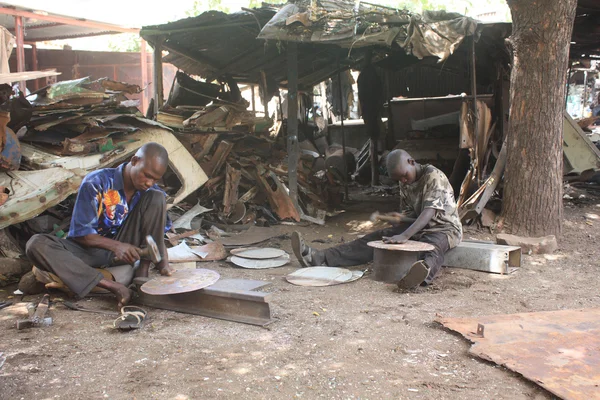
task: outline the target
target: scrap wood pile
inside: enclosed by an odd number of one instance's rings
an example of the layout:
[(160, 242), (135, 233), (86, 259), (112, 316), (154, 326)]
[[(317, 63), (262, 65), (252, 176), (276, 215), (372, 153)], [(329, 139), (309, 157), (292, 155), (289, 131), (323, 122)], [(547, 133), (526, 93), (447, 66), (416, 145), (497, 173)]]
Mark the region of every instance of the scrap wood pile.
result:
[(267, 132), (274, 122), (268, 116), (262, 117), (257, 117), (255, 112), (248, 109), (249, 103), (242, 97), (241, 92), (235, 80), (228, 76), (223, 77), (218, 84), (196, 80), (187, 75), (179, 70), (175, 77), (168, 100), (158, 113), (156, 117), (157, 121), (175, 129), (185, 132), (234, 131), (247, 133), (262, 132)]
[(340, 204), (342, 199), (342, 189), (334, 175), (318, 168), (313, 155), (302, 155), (298, 165), (298, 196), (300, 211), (294, 206), (288, 190), (288, 175), (287, 152), (271, 138), (235, 133), (181, 134), (180, 139), (201, 165), (209, 179), (197, 193), (197, 201), (203, 206), (213, 211), (203, 216), (215, 222), (227, 224), (253, 224), (264, 225), (277, 223), (282, 220), (297, 221), (304, 220), (323, 224), (327, 211)]
[(156, 124), (144, 118), (137, 109), (138, 101), (129, 99), (126, 95), (140, 93), (140, 86), (113, 81), (106, 78), (92, 81), (87, 77), (70, 81), (59, 82), (45, 88), (35, 95), (28, 98), (31, 104), (31, 118), (23, 123), (26, 131), (20, 138), (21, 142), (29, 143), (56, 155), (73, 155), (112, 151), (121, 143), (128, 140), (126, 136), (140, 129), (140, 124)]

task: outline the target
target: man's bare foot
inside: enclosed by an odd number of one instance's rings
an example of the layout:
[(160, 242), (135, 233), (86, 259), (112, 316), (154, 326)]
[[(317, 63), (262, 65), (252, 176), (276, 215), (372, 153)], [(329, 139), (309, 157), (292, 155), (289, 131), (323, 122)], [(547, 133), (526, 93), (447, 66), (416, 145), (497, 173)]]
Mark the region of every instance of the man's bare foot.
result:
[(117, 300), (117, 306), (119, 310), (130, 302), (131, 298), (131, 291), (126, 287), (118, 282), (112, 281), (106, 279), (102, 279), (97, 286), (108, 290), (116, 296)]
[(135, 277), (141, 277), (145, 278), (149, 276), (149, 270), (151, 262), (148, 260), (141, 260), (139, 266), (135, 272)]

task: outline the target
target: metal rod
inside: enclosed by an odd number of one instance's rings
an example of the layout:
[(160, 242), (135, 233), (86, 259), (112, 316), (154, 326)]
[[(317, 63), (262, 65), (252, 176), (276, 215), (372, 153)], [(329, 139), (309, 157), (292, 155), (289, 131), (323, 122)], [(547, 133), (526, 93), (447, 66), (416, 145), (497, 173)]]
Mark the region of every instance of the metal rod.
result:
[(252, 111), (255, 112), (256, 110), (255, 92), (255, 85), (251, 85), (251, 99)]
[[(477, 103), (477, 96), (476, 63), (475, 36), (473, 35), (471, 39), (471, 51), (470, 55), (471, 69), (471, 90), (473, 98), (473, 129), (474, 135), (476, 142), (478, 142), (479, 132), (479, 126), (478, 128), (479, 119)], [(481, 172), (477, 170), (478, 184), (480, 184)]]
[[(141, 72), (141, 88), (144, 89), (147, 87), (148, 83), (147, 53), (146, 42), (145, 40), (141, 39), (140, 48), (141, 66), (140, 64)], [(148, 110), (148, 94), (145, 89), (142, 93), (142, 113), (146, 114)]]
[[(17, 72), (26, 72), (25, 63), (24, 40), (24, 31), (23, 20), (21, 16), (15, 16), (15, 26), (16, 42), (17, 68)], [(26, 85), (25, 81), (19, 81), (19, 90), (25, 94), (26, 94)]]
[(17, 17), (30, 18), (34, 20), (39, 20), (68, 25), (88, 28), (101, 29), (105, 32), (137, 33), (141, 30), (137, 28), (126, 28), (121, 26), (89, 20), (82, 18), (78, 18), (68, 17), (51, 14), (45, 15), (41, 13), (37, 13), (10, 8), (0, 7), (0, 14), (11, 15)]
[[(288, 42), (287, 56), (288, 78), (288, 113), (287, 130), (288, 152), (288, 165), (289, 187), (289, 194), (296, 209), (299, 209), (298, 202), (297, 172), (297, 167), (299, 155), (298, 136), (298, 55), (297, 44), (294, 42)], [(266, 116), (268, 116), (267, 103), (265, 105)]]
[(157, 38), (156, 42), (154, 42), (154, 84), (155, 106), (155, 115), (157, 115), (162, 106), (164, 101), (163, 84), (163, 77), (162, 54), (162, 46), (164, 38)]
[(343, 180), (344, 184), (345, 196), (346, 201), (350, 200), (349, 199), (348, 187), (347, 176), (346, 149), (346, 144), (344, 126), (344, 117), (342, 86), (341, 73), (339, 70), (339, 60), (338, 62), (338, 82), (339, 84), (338, 91), (341, 113), (341, 121), (340, 119), (341, 126), (342, 144), (343, 176)]
[[(32, 44), (32, 67), (33, 71), (38, 71), (39, 66), (38, 63), (38, 59), (37, 46), (36, 44)], [(39, 89), (39, 79), (35, 79), (33, 82), (34, 88), (33, 86), (34, 91), (40, 90)]]
[(585, 109), (587, 102), (587, 84), (588, 72), (586, 71), (584, 71), (584, 89), (581, 113), (581, 118), (585, 118)]

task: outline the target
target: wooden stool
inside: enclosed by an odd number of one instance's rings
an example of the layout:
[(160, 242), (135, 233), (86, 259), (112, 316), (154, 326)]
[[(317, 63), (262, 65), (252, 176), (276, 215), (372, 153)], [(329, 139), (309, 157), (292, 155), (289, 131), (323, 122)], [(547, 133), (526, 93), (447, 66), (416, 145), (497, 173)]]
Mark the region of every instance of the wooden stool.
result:
[(419, 253), (434, 250), (434, 246), (427, 243), (410, 240), (403, 244), (387, 244), (382, 241), (372, 241), (367, 244), (374, 249), (374, 256), (373, 260), (374, 272), (374, 280), (391, 283), (397, 283), (407, 274), (410, 268), (419, 258)]

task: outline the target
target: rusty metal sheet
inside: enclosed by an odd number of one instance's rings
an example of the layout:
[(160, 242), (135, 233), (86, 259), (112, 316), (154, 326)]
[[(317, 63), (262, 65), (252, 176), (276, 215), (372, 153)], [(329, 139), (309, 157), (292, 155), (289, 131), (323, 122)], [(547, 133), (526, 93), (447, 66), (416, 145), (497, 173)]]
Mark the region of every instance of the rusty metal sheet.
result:
[(9, 190), (7, 202), (0, 208), (0, 229), (10, 225), (29, 220), (61, 202), (77, 190), (86, 172), (78, 169), (68, 170), (61, 168), (51, 168), (46, 170), (34, 171), (13, 171), (0, 174), (0, 184)]
[(521, 374), (526, 378), (538, 384), (562, 399), (600, 399), (600, 308), (589, 309), (566, 310), (543, 312), (488, 316), (472, 318), (439, 318), (435, 320), (450, 329), (460, 333), (466, 338), (475, 343), (470, 349), (470, 353), (486, 360), (494, 362)]
[(219, 280), (220, 274), (215, 271), (206, 269), (197, 269), (191, 270), (187, 269), (185, 270), (177, 270), (170, 276), (159, 276), (147, 282), (141, 286), (141, 290), (145, 293), (152, 295), (166, 295), (191, 292), (205, 288), (214, 284)]

